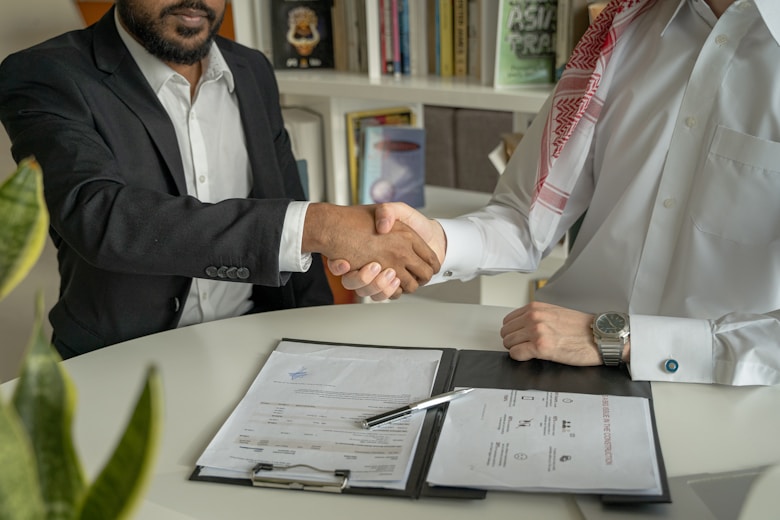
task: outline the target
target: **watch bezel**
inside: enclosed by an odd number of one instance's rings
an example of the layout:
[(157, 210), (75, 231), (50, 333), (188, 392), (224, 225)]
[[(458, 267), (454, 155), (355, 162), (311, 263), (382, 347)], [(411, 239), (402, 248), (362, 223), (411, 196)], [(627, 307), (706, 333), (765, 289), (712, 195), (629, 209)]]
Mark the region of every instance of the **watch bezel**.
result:
[[(611, 338), (623, 340), (623, 344), (630, 334), (629, 319), (628, 315), (624, 313), (615, 311), (611, 311), (598, 314), (593, 321), (592, 329), (601, 338)], [(610, 315), (619, 316), (623, 321), (623, 326), (618, 332), (612, 332), (606, 331), (601, 328), (599, 324), (600, 320), (605, 317)]]

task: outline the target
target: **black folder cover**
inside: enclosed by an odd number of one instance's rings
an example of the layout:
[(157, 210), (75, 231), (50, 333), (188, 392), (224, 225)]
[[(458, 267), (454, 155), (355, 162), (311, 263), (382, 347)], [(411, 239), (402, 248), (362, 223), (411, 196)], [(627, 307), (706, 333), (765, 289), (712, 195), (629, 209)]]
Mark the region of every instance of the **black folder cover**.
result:
[[(652, 402), (652, 394), (649, 382), (632, 381), (625, 370), (608, 367), (574, 367), (546, 361), (535, 360), (520, 362), (512, 360), (505, 351), (461, 350), (450, 348), (436, 348), (443, 353), (432, 390), (432, 396), (459, 387), (493, 388), (526, 390), (533, 390), (644, 397), (649, 398), (653, 433), (662, 485), (662, 495), (602, 495), (602, 501), (612, 503), (657, 502), (671, 502), (668, 482), (658, 437)], [(361, 487), (347, 487), (341, 492), (351, 494), (398, 496), (414, 498), (427, 497), (443, 497), (477, 499), (486, 497), (486, 491), (476, 489), (429, 486), (425, 480), (446, 411), (444, 406), (427, 411), (420, 436), (420, 442), (415, 453), (406, 488), (401, 490)], [(252, 486), (251, 479), (230, 479), (200, 475), (201, 467), (196, 467), (189, 479)], [(379, 345), (317, 342), (286, 338), (282, 341), (289, 341), (364, 347), (382, 347)], [(416, 348), (412, 347), (384, 346), (390, 348)]]

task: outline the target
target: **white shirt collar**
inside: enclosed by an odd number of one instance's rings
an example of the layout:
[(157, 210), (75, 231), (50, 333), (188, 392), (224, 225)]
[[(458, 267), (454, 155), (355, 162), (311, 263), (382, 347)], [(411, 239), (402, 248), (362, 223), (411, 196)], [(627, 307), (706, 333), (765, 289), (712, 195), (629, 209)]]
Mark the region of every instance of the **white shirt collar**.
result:
[[(127, 31), (119, 21), (118, 14), (115, 9), (114, 19), (120, 37), (143, 74), (154, 91), (158, 93), (168, 80), (175, 76), (183, 77), (159, 59), (151, 54), (131, 35)], [(208, 54), (203, 61), (205, 69), (201, 78), (201, 82), (209, 80), (216, 80), (223, 78), (227, 82), (228, 90), (232, 93), (234, 89), (234, 80), (232, 72), (228, 66), (217, 45), (213, 42)]]

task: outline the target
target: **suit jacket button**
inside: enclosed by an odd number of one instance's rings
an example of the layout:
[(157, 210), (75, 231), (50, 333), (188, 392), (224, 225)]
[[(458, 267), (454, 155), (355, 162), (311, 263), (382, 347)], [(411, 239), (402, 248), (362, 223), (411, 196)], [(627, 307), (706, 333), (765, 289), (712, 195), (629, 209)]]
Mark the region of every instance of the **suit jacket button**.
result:
[(213, 278), (217, 276), (217, 268), (214, 266), (210, 266), (206, 268), (205, 272), (207, 276)]
[(250, 272), (248, 268), (242, 267), (237, 270), (237, 274), (238, 278), (244, 280), (249, 278), (250, 274)]
[(218, 268), (217, 273), (217, 277), (223, 279), (227, 277), (226, 273), (228, 268), (226, 266), (222, 266)]
[(226, 274), (229, 279), (236, 279), (237, 277), (237, 267), (231, 267), (227, 270)]

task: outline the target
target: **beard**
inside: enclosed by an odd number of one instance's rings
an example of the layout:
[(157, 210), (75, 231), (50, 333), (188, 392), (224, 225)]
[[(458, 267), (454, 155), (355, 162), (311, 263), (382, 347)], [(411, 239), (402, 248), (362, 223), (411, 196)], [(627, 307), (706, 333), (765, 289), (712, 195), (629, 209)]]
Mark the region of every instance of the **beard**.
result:
[[(127, 29), (142, 45), (148, 52), (164, 62), (186, 65), (191, 65), (203, 59), (208, 53), (215, 36), (221, 25), (224, 15), (224, 10), (219, 15), (200, 0), (183, 0), (176, 4), (164, 8), (158, 13), (146, 11), (135, 5), (135, 0), (116, 0), (116, 7), (119, 17)], [(165, 35), (167, 16), (180, 9), (196, 9), (206, 13), (208, 24), (208, 29), (194, 28), (178, 25), (174, 26), (175, 37)], [(205, 37), (198, 36), (205, 31)]]

